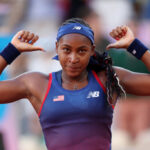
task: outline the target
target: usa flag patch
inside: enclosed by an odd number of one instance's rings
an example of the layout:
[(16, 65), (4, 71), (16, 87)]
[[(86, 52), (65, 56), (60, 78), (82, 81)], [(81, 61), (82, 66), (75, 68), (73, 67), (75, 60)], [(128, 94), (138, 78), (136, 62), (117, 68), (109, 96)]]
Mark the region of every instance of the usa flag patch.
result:
[(54, 97), (53, 101), (55, 102), (56, 101), (64, 101), (64, 95), (60, 95), (55, 97)]

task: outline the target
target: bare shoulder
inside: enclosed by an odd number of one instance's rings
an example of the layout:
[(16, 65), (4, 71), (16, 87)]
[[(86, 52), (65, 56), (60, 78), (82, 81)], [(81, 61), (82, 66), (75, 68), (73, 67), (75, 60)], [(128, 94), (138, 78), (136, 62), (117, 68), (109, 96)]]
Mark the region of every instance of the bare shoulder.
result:
[[(113, 68), (115, 71), (120, 81), (121, 81), (126, 77), (132, 74), (133, 72), (123, 68), (115, 66), (113, 66)], [(106, 71), (101, 71), (97, 73), (97, 74), (99, 78), (103, 84), (104, 85), (105, 85), (107, 80)]]
[(135, 72), (133, 72), (127, 69), (121, 67), (113, 66), (113, 70), (114, 69), (116, 73), (119, 78), (122, 78), (128, 75), (130, 75), (134, 73), (135, 75)]
[(118, 67), (113, 67), (119, 79), (121, 85), (123, 86), (128, 84), (131, 79), (132, 81), (136, 79), (137, 77), (138, 76), (143, 74), (141, 73), (139, 73), (128, 70), (124, 68)]
[(113, 66), (113, 68), (116, 72), (123, 71), (129, 71), (130, 73), (130, 71), (124, 68), (116, 66)]
[(41, 89), (45, 89), (47, 86), (49, 79), (49, 75), (47, 74), (42, 73), (38, 72), (27, 72), (29, 73), (25, 73), (23, 74), (19, 77), (23, 83), (23, 85), (24, 83), (26, 87), (33, 95), (34, 91), (39, 91), (43, 92), (42, 91)]
[(27, 91), (28, 91), (28, 98), (34, 107), (37, 109), (37, 102), (41, 103), (42, 100), (45, 94), (46, 90), (48, 86), (49, 79), (49, 75), (47, 74), (48, 75), (38, 72), (29, 72), (24, 74), (23, 74), (19, 77), (21, 81), (25, 86)]
[[(15, 101), (20, 99), (25, 98), (29, 99), (32, 103), (34, 107), (36, 106), (33, 104), (37, 104), (37, 102), (39, 102), (38, 104), (40, 104), (44, 94), (48, 85), (49, 80), (49, 76), (42, 73), (37, 72), (33, 72), (31, 73), (25, 73), (15, 78), (9, 80), (1, 81), (0, 88), (0, 99), (2, 103), (6, 103)], [(33, 103), (33, 98), (35, 102), (36, 101), (36, 103)]]
[(19, 76), (18, 75), (18, 79), (22, 80), (23, 82), (29, 84), (34, 82), (38, 83), (42, 81), (48, 81), (49, 79), (49, 75), (48, 74), (44, 74), (39, 72), (28, 72), (23, 74)]

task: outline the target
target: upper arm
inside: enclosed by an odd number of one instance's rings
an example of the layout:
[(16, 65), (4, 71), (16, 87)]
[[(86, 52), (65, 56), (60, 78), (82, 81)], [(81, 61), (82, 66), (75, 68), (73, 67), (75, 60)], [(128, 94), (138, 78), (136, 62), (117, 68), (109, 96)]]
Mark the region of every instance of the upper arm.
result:
[(7, 65), (7, 63), (5, 59), (0, 55), (0, 65), (1, 63), (0, 68), (0, 75), (4, 69)]
[(149, 74), (139, 73), (132, 72), (128, 70), (122, 68), (116, 67), (114, 67), (115, 70), (119, 78), (120, 82), (120, 83), (123, 87), (127, 93), (138, 95), (145, 96), (149, 96), (150, 94), (150, 76)]
[(149, 60), (150, 56), (150, 51), (149, 50), (145, 52), (141, 59), (146, 66), (149, 71), (150, 71), (150, 58)]
[(33, 98), (36, 99), (41, 99), (43, 98), (43, 94), (45, 91), (46, 86), (47, 88), (48, 76), (45, 75), (41, 73), (35, 72), (32, 73), (27, 73), (20, 76), (16, 78), (11, 80), (1, 81), (0, 82), (0, 103), (7, 103), (11, 102), (16, 101), (23, 98), (27, 98), (31, 101)]
[(26, 86), (25, 79), (25, 75), (23, 75), (21, 76), (11, 80), (1, 81), (0, 82), (0, 103), (7, 103), (12, 102), (18, 100), (22, 98), (26, 98), (28, 94), (28, 90)]

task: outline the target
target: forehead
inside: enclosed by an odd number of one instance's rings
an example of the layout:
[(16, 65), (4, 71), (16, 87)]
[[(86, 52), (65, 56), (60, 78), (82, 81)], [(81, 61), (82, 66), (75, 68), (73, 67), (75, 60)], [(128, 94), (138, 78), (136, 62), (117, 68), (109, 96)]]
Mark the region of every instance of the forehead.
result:
[(86, 45), (91, 45), (91, 43), (90, 39), (89, 39), (85, 36), (81, 34), (75, 33), (70, 33), (72, 34), (67, 34), (61, 37), (59, 41), (60, 44), (71, 44)]

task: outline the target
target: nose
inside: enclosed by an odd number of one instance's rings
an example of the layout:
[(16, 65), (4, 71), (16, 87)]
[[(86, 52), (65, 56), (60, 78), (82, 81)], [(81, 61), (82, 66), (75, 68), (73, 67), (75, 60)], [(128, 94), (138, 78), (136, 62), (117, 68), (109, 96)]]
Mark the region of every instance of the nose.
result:
[(78, 63), (79, 62), (79, 58), (77, 54), (73, 53), (71, 55), (70, 53), (69, 60), (70, 62), (74, 64)]

